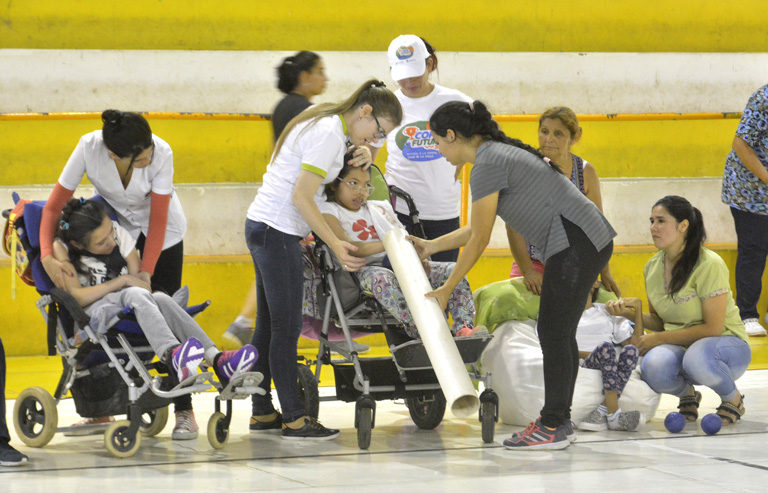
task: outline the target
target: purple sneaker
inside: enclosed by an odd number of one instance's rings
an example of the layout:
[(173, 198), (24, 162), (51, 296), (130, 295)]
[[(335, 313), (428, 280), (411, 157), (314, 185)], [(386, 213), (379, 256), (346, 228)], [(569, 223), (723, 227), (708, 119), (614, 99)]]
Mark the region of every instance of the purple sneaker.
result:
[(202, 344), (198, 339), (191, 337), (172, 350), (172, 363), (173, 369), (177, 372), (179, 383), (183, 383), (197, 375), (197, 370), (204, 357), (204, 348)]
[(225, 351), (219, 354), (214, 361), (214, 370), (221, 384), (226, 387), (230, 380), (249, 371), (254, 365), (258, 357), (258, 353), (255, 347), (248, 343), (238, 350)]

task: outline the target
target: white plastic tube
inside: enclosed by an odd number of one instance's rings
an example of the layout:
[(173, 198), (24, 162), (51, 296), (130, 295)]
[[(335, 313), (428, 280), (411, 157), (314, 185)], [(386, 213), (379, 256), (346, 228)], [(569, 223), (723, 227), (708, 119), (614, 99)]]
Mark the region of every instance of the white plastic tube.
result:
[(385, 249), (404, 295), (418, 331), (451, 411), (456, 417), (465, 418), (477, 412), (479, 405), (479, 399), (454, 341), (443, 312), (435, 299), (424, 297), (425, 293), (433, 290), (414, 247), (406, 237), (407, 233), (402, 228), (393, 228), (386, 233), (383, 240)]

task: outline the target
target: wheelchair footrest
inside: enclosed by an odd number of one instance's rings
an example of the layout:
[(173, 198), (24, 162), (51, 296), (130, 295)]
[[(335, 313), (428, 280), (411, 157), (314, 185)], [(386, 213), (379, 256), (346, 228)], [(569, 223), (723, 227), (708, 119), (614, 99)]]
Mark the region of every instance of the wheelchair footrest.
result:
[[(404, 369), (413, 369), (430, 368), (432, 365), (426, 350), (421, 340), (412, 340), (394, 347), (391, 351), (392, 355), (399, 366)], [(493, 337), (489, 335), (478, 335), (468, 337), (454, 338), (455, 343), (464, 363), (469, 364), (477, 362), (485, 348)]]
[(243, 399), (254, 394), (264, 395), (266, 391), (258, 386), (263, 380), (264, 376), (259, 372), (247, 372), (236, 377), (230, 380), (226, 387), (222, 388), (220, 383), (217, 383), (217, 389), (219, 389), (220, 394), (217, 398), (221, 400)]

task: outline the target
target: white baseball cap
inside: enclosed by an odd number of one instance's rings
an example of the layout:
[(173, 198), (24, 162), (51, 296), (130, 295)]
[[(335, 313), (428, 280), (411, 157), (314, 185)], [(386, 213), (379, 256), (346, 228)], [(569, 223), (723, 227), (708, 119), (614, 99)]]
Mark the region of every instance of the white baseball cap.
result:
[(410, 34), (398, 36), (390, 44), (388, 50), (388, 59), (390, 67), (392, 79), (396, 81), (423, 75), (426, 70), (426, 60), (430, 55), (424, 43), (420, 37)]

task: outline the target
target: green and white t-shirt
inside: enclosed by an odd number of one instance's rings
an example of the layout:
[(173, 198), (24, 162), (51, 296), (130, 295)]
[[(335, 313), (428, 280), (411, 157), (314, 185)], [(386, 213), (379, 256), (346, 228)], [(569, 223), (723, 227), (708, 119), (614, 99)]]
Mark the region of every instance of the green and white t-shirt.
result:
[[(265, 223), (284, 233), (303, 237), (310, 233), (310, 228), (294, 204), (292, 198), (294, 187), (301, 171), (306, 170), (323, 177), (323, 185), (332, 182), (338, 175), (343, 166), (343, 161), (347, 146), (346, 126), (339, 114), (300, 123), (294, 127), (286, 137), (278, 154), (268, 166), (263, 178), (263, 182), (248, 210), (247, 217), (254, 221)], [(325, 201), (324, 187), (320, 186), (315, 195), (315, 201), (319, 204)]]

